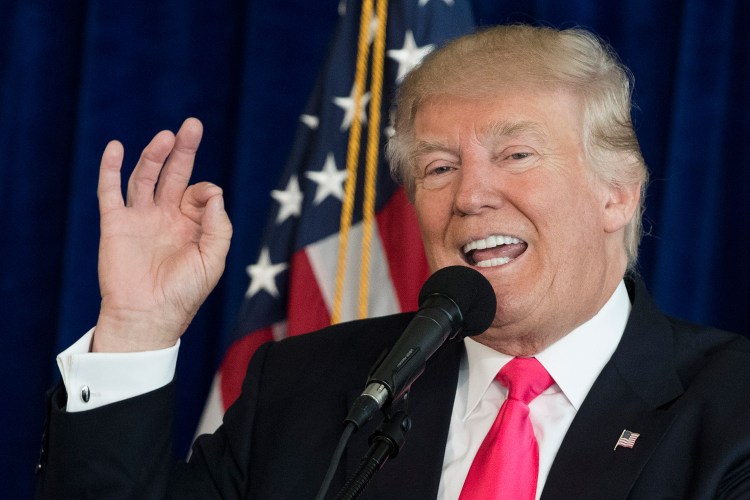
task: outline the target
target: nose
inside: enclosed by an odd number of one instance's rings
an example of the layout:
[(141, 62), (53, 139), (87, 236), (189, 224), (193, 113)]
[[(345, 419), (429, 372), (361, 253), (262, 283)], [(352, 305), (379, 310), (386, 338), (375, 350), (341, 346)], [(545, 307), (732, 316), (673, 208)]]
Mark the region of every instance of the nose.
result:
[(455, 185), (453, 211), (454, 215), (463, 216), (477, 214), (485, 210), (498, 208), (502, 201), (497, 184), (499, 180), (497, 173), (493, 174), (491, 166), (481, 161), (468, 161), (464, 160), (460, 170), (458, 181)]

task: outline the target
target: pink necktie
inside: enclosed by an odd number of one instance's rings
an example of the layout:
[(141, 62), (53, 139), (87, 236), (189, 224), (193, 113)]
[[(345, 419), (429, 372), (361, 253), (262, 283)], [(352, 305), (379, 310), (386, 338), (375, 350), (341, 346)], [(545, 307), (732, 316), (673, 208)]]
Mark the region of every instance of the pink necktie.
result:
[(488, 500), (495, 499), (534, 500), (536, 491), (539, 463), (538, 445), (529, 418), (529, 403), (552, 384), (553, 380), (541, 364), (534, 358), (514, 358), (501, 369), (496, 377), (499, 382), (508, 388), (508, 397), (501, 407), (498, 415), (476, 454), (466, 479), (459, 500)]

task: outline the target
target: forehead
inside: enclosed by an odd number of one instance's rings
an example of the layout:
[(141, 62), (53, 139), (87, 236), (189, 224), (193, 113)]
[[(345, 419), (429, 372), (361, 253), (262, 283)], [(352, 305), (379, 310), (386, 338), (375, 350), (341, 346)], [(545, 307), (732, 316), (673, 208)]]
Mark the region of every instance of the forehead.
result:
[(499, 91), (491, 97), (482, 98), (447, 96), (436, 96), (424, 101), (414, 114), (414, 136), (416, 148), (423, 152), (441, 145), (468, 140), (489, 144), (507, 138), (522, 138), (538, 143), (569, 138), (577, 141), (581, 139), (583, 119), (582, 106), (578, 97), (569, 92), (514, 89)]

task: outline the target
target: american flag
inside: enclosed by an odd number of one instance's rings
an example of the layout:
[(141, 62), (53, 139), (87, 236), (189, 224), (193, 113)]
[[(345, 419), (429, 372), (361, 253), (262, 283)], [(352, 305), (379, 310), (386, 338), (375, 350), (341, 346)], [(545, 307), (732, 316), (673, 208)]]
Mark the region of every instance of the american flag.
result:
[[(273, 206), (256, 261), (247, 266), (249, 285), (239, 315), (235, 336), (217, 373), (198, 428), (198, 434), (216, 430), (227, 407), (237, 399), (249, 359), (262, 343), (319, 329), (334, 322), (415, 309), (420, 287), (429, 274), (414, 212), (402, 189), (393, 183), (381, 153), (389, 130), (387, 119), (378, 120), (378, 115), (387, 117), (391, 98), (399, 80), (438, 44), (474, 29), (474, 22), (468, 0), (398, 0), (388, 5), (382, 0), (349, 0), (339, 3), (340, 20), (327, 58), (315, 89), (301, 118), (291, 155), (278, 187), (269, 194)], [(374, 144), (373, 175), (366, 181), (368, 140)], [(367, 53), (366, 79), (357, 78), (356, 61)], [(367, 207), (364, 187), (375, 178), (374, 198)], [(369, 224), (362, 221), (374, 214)], [(383, 76), (377, 79), (379, 65)]]
[(615, 450), (619, 446), (623, 447), (632, 448), (640, 434), (632, 432), (627, 430), (623, 430), (620, 437), (617, 442), (614, 448)]

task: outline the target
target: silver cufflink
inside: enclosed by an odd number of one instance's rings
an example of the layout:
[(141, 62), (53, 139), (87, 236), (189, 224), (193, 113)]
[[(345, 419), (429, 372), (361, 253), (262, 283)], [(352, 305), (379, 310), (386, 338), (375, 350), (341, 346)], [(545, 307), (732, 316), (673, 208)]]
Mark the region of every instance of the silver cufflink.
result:
[(81, 389), (80, 395), (81, 399), (84, 403), (88, 403), (90, 399), (90, 390), (88, 386), (84, 385)]

